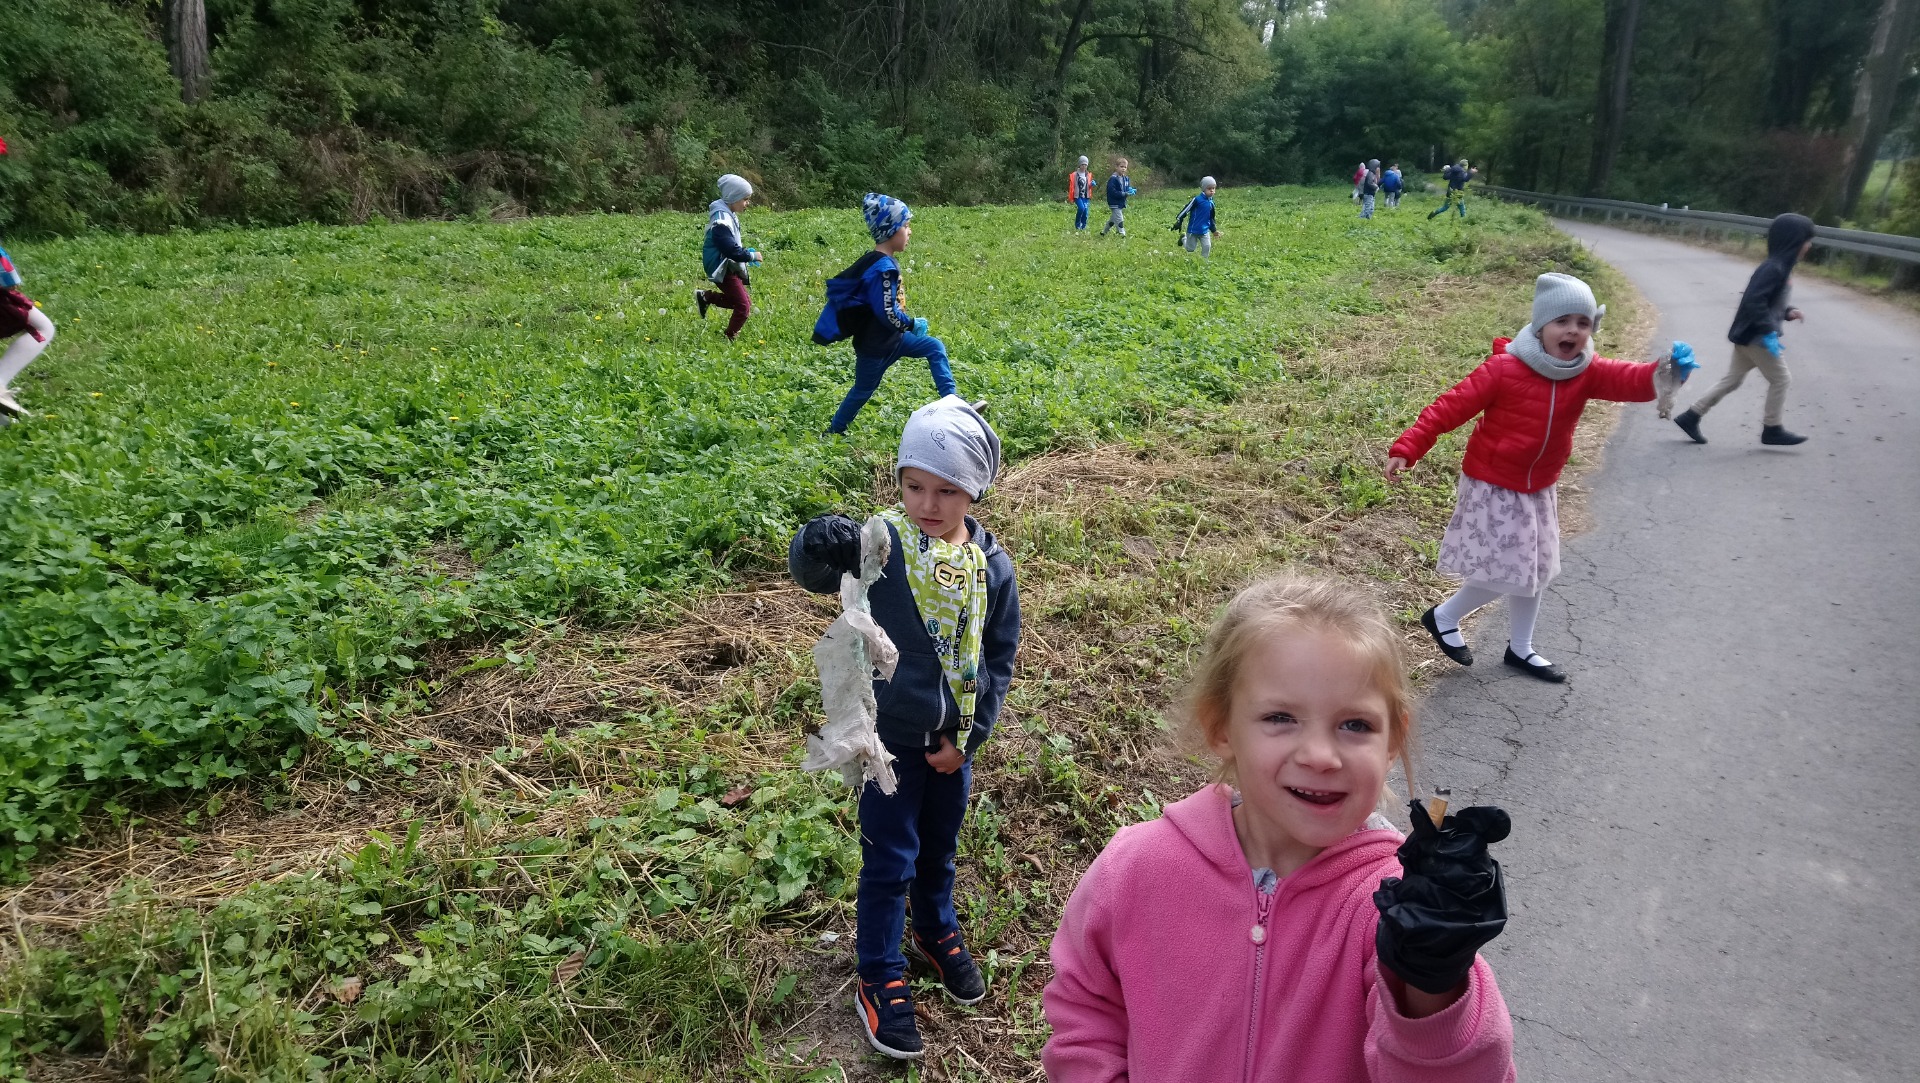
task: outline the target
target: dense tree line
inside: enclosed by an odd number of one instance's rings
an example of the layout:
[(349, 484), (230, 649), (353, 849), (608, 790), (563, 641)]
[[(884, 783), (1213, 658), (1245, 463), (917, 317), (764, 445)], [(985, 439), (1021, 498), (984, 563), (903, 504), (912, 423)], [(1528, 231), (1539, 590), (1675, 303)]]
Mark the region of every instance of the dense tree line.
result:
[(12, 0), (0, 6), (0, 134), (14, 150), (0, 159), (0, 229), (40, 232), (699, 206), (717, 172), (743, 172), (778, 206), (846, 200), (876, 186), (910, 197), (962, 203), (1053, 194), (1073, 156), (1130, 153), (1140, 173), (1184, 185), (1206, 171), (1234, 181), (1337, 181), (1364, 157), (1397, 158), (1414, 171), (1469, 153), (1489, 179), (1526, 187), (1773, 213), (1786, 208), (1847, 215), (1888, 132), (1900, 143), (1912, 102), (1914, 0), (1194, 0)]

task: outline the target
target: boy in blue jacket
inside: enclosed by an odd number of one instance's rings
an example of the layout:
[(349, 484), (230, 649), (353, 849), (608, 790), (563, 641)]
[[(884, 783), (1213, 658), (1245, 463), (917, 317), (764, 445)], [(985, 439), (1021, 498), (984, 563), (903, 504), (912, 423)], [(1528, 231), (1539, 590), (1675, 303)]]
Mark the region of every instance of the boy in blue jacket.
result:
[(1208, 176), (1201, 179), (1201, 190), (1183, 209), (1172, 228), (1176, 232), (1180, 231), (1182, 222), (1187, 223), (1183, 245), (1188, 252), (1199, 251), (1205, 259), (1210, 257), (1213, 241), (1218, 235), (1216, 210), (1213, 197), (1217, 189), (1215, 178)]
[[(970, 787), (972, 758), (991, 733), (1008, 690), (1020, 635), (1020, 609), (1013, 564), (1007, 554), (967, 511), (990, 487), (1000, 467), (1000, 439), (982, 416), (958, 396), (946, 396), (915, 411), (903, 432), (895, 470), (903, 502), (880, 513), (888, 522), (891, 545), (882, 576), (870, 589), (871, 614), (900, 651), (893, 679), (874, 683), (878, 733), (891, 755), (898, 788), (889, 796), (871, 782), (861, 792), (858, 809), (862, 860), (856, 903), (859, 983), (853, 1005), (871, 1047), (896, 1059), (919, 1059), (925, 1050), (917, 1028), (902, 943), (910, 895), (914, 957), (931, 967), (950, 999), (969, 1005), (985, 997), (985, 984), (962, 939), (953, 899), (957, 843)], [(845, 516), (826, 515), (808, 522), (790, 544), (789, 569), (797, 583), (815, 593), (836, 593), (843, 573), (859, 571), (860, 524)]]
[(1126, 237), (1125, 220), (1124, 216), (1128, 198), (1136, 192), (1130, 182), (1128, 158), (1115, 158), (1114, 170), (1106, 183), (1105, 193), (1110, 212), (1109, 219), (1102, 231), (1102, 237), (1115, 228), (1122, 238)]
[(813, 341), (821, 346), (851, 337), (855, 353), (855, 381), (830, 421), (828, 434), (842, 434), (877, 389), (888, 367), (903, 357), (926, 358), (937, 393), (943, 397), (958, 393), (944, 343), (928, 334), (927, 320), (911, 316), (905, 308), (904, 289), (897, 257), (910, 241), (912, 212), (903, 201), (881, 194), (868, 192), (863, 201), (863, 216), (876, 247), (826, 283), (826, 302), (813, 331)]

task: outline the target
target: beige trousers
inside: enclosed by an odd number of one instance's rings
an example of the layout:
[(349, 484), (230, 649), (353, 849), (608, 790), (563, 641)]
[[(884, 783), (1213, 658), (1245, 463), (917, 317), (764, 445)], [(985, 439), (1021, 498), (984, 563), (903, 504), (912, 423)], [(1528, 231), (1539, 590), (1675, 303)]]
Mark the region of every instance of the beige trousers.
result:
[(1703, 416), (1725, 396), (1740, 386), (1750, 371), (1757, 369), (1768, 382), (1762, 424), (1772, 426), (1781, 425), (1785, 398), (1791, 378), (1783, 359), (1776, 357), (1757, 341), (1747, 345), (1735, 345), (1729, 371), (1725, 377), (1692, 405), (1692, 412)]

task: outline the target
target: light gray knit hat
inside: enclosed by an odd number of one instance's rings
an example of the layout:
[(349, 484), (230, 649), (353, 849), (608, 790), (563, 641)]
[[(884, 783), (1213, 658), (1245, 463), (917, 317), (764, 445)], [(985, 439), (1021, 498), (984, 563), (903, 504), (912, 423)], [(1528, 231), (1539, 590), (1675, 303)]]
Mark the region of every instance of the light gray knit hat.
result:
[(730, 173), (719, 177), (718, 186), (721, 199), (728, 204), (753, 196), (753, 187), (749, 181), (739, 175)]
[(1085, 167), (1089, 165), (1089, 158), (1083, 155), (1078, 158), (1078, 166)]
[(1548, 272), (1537, 277), (1530, 326), (1537, 332), (1559, 317), (1571, 314), (1581, 314), (1597, 321), (1604, 311), (1597, 303), (1591, 288), (1583, 281), (1573, 276), (1556, 272)]
[(1200, 182), (1200, 188), (1203, 190), (1210, 187), (1217, 187), (1217, 182), (1213, 176), (1204, 176)]
[(915, 467), (937, 475), (964, 489), (976, 502), (990, 488), (1001, 466), (1001, 442), (990, 424), (967, 401), (953, 394), (916, 409), (903, 430), (896, 466), (896, 479), (905, 468)]

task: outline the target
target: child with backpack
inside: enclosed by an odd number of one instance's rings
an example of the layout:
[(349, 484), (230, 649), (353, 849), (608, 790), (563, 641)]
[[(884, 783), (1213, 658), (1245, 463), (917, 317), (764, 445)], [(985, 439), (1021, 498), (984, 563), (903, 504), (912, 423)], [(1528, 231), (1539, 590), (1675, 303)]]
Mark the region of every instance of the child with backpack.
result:
[[(970, 1005), (985, 997), (985, 984), (963, 941), (953, 900), (957, 845), (968, 798), (974, 755), (990, 736), (1008, 691), (1022, 624), (1013, 563), (1005, 551), (969, 512), (992, 484), (1000, 467), (1000, 439), (978, 410), (953, 395), (915, 410), (903, 430), (895, 471), (903, 501), (883, 512), (891, 543), (882, 574), (868, 594), (872, 616), (900, 651), (892, 680), (874, 683), (878, 735), (892, 756), (897, 787), (890, 796), (871, 781), (860, 792), (858, 810), (862, 863), (856, 899), (858, 985), (852, 1002), (863, 1033), (874, 1050), (897, 1059), (920, 1059), (925, 1048), (917, 1027), (902, 940), (911, 914), (913, 955), (933, 972), (951, 1000)], [(859, 573), (861, 524), (843, 515), (826, 515), (808, 522), (790, 543), (789, 568), (797, 583), (816, 594), (838, 592), (844, 572)]]
[(1218, 761), (1217, 781), (1166, 807), (1162, 817), (1120, 829), (1075, 886), (1051, 945), (1053, 977), (1042, 995), (1052, 1034), (1041, 1055), (1048, 1078), (1059, 1083), (1099, 1080), (1426, 1081), (1433, 1083), (1507, 1083), (1515, 1078), (1512, 1023), (1491, 969), (1477, 951), (1502, 931), (1507, 918), (1501, 869), (1487, 848), (1510, 834), (1509, 817), (1497, 807), (1470, 807), (1435, 822), (1424, 804), (1411, 802), (1412, 832), (1405, 838), (1377, 813), (1396, 757), (1412, 781), (1416, 718), (1400, 637), (1381, 605), (1358, 589), (1330, 579), (1297, 577), (1257, 583), (1236, 595), (1207, 636), (1181, 721), (1188, 745)]
[(1101, 235), (1105, 236), (1108, 232), (1117, 228), (1120, 237), (1126, 237), (1125, 219), (1124, 215), (1129, 197), (1137, 193), (1131, 184), (1128, 173), (1129, 162), (1126, 157), (1115, 158), (1114, 170), (1105, 186), (1106, 200), (1110, 209), (1110, 215)]
[(0, 356), (0, 412), (13, 417), (27, 417), (30, 413), (20, 403), (10, 388), (11, 381), (43, 352), (54, 337), (55, 325), (40, 309), (36, 303), (19, 289), (23, 280), (5, 250), (0, 248), (0, 342), (8, 343)]
[(1429, 214), (1429, 220), (1444, 214), (1448, 209), (1457, 207), (1458, 215), (1463, 220), (1466, 212), (1465, 189), (1470, 180), (1477, 175), (1477, 171), (1471, 168), (1467, 159), (1463, 158), (1456, 164), (1443, 168), (1442, 177), (1446, 184), (1446, 189), (1442, 205)]
[(1186, 251), (1191, 252), (1198, 250), (1204, 258), (1209, 258), (1214, 239), (1221, 234), (1217, 227), (1217, 213), (1214, 201), (1217, 183), (1212, 176), (1202, 177), (1199, 193), (1189, 200), (1171, 228), (1178, 234), (1184, 221), (1186, 228), (1183, 244)]
[(702, 262), (709, 279), (718, 288), (710, 291), (695, 290), (695, 300), (700, 317), (704, 319), (709, 307), (716, 306), (731, 310), (732, 314), (724, 332), (729, 341), (735, 340), (751, 313), (748, 268), (761, 264), (762, 257), (758, 250), (743, 246), (738, 213), (748, 205), (753, 192), (751, 183), (734, 173), (718, 178), (720, 198), (710, 203), (708, 224), (703, 237)]
[(1075, 223), (1075, 232), (1085, 232), (1088, 227), (1090, 204), (1094, 183), (1094, 179), (1089, 169), (1089, 159), (1085, 156), (1079, 156), (1077, 168), (1069, 177), (1069, 199), (1076, 208)]
[(1386, 198), (1386, 205), (1390, 208), (1397, 208), (1404, 186), (1403, 175), (1396, 163), (1388, 167), (1382, 177), (1381, 186)]
[(877, 389), (886, 371), (902, 357), (926, 358), (937, 393), (945, 398), (957, 392), (944, 342), (929, 335), (927, 321), (907, 313), (901, 269), (896, 258), (910, 242), (912, 212), (904, 202), (879, 193), (868, 193), (863, 199), (863, 216), (875, 247), (826, 283), (826, 302), (816, 322), (812, 340), (821, 346), (852, 338), (855, 355), (854, 383), (829, 422), (827, 434), (841, 435)]
[(1510, 338), (1495, 338), (1491, 357), (1429, 405), (1391, 447), (1385, 473), (1391, 484), (1433, 447), (1439, 436), (1479, 417), (1467, 444), (1456, 489), (1457, 503), (1439, 547), (1438, 571), (1465, 582), (1451, 597), (1422, 614), (1421, 622), (1440, 650), (1459, 665), (1474, 664), (1459, 625), (1470, 613), (1504, 596), (1511, 630), (1503, 663), (1540, 681), (1565, 682), (1566, 673), (1533, 649), (1533, 635), (1544, 591), (1561, 569), (1556, 484), (1573, 448), (1574, 433), (1587, 402), (1594, 399), (1631, 402), (1650, 401), (1684, 380), (1696, 365), (1688, 345), (1676, 341), (1668, 358), (1656, 363), (1635, 363), (1596, 356), (1590, 339), (1604, 311), (1585, 282), (1572, 276), (1551, 272), (1538, 276), (1530, 323)]

